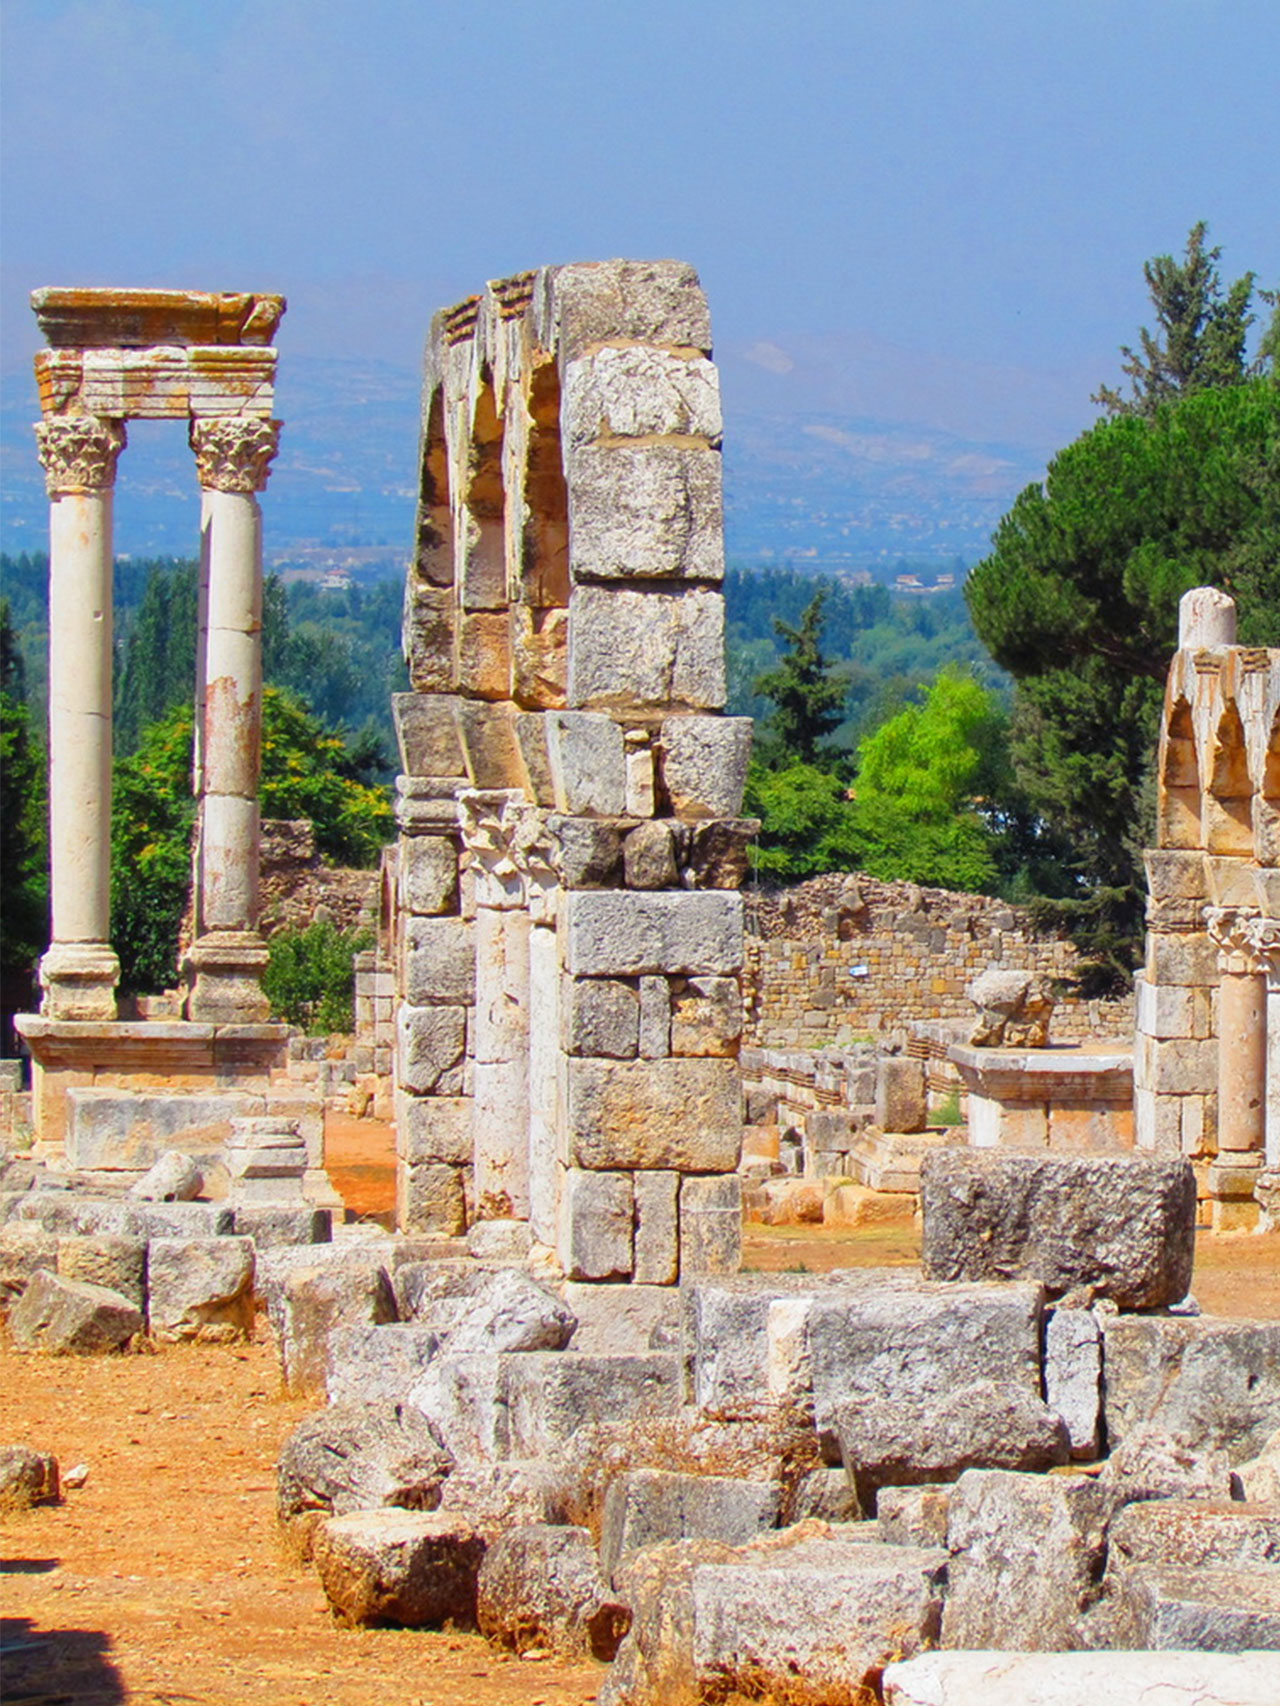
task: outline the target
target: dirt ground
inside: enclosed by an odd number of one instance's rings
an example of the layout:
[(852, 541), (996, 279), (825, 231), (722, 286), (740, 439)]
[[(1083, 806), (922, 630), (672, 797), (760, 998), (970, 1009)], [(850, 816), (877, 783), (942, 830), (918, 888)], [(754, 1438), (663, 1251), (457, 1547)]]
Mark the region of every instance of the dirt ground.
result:
[[(102, 1706), (121, 1701), (170, 1706), (268, 1702), (280, 1706), (585, 1706), (596, 1699), (603, 1667), (500, 1655), (474, 1635), (348, 1630), (333, 1622), (314, 1573), (281, 1550), (274, 1519), (274, 1466), (280, 1442), (310, 1405), (282, 1395), (273, 1345), (266, 1335), (246, 1347), (169, 1347), (156, 1354), (90, 1359), (20, 1357), (0, 1342), (0, 1443), (21, 1442), (56, 1453), (64, 1470), (86, 1464), (88, 1478), (56, 1507), (0, 1515), (0, 1587), (4, 1620), (0, 1697), (9, 1706)], [(919, 1235), (905, 1223), (834, 1234), (823, 1227), (748, 1228), (744, 1264), (769, 1271), (915, 1262)], [(1206, 1312), (1280, 1317), (1280, 1235), (1200, 1239), (1194, 1291)], [(384, 1217), (393, 1197), (389, 1130), (366, 1121), (334, 1120), (328, 1133), (330, 1172), (353, 1212)]]

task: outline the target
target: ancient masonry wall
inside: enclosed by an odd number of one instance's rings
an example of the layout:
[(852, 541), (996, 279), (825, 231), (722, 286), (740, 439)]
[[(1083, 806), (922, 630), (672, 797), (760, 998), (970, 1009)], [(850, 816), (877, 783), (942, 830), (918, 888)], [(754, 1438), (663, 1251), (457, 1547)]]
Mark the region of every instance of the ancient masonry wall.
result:
[[(776, 894), (748, 893), (744, 983), (745, 1041), (753, 1047), (774, 1049), (843, 1047), (865, 1037), (899, 1035), (929, 1021), (970, 1021), (974, 1011), (964, 989), (979, 973), (993, 966), (1032, 971), (1069, 982), (1078, 968), (1078, 955), (1069, 940), (1037, 934), (1026, 912), (993, 898), (833, 873)], [(1127, 1038), (1133, 1030), (1133, 999), (1081, 1000), (1064, 994), (1054, 1012), (1051, 1037), (1058, 1042), (1095, 1037)]]
[(427, 347), (417, 548), (406, 591), (404, 638), (414, 691), (395, 700), (401, 756), (398, 853), (385, 872), (383, 915), (396, 967), (396, 1107), (400, 1225), (447, 1236), (490, 1222), (483, 1248), (549, 1245), (570, 1278), (658, 1283), (737, 1268), (740, 1234), (741, 883), (751, 825), (738, 819), (751, 723), (724, 717), (720, 411), (706, 302), (692, 270), (678, 263), (609, 263), (546, 269), (500, 282), (435, 318)]

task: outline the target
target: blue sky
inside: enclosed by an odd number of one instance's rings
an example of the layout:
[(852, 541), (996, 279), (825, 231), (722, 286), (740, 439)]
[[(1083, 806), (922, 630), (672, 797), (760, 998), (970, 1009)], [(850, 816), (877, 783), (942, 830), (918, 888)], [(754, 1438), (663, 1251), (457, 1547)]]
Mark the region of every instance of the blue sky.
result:
[(1229, 278), (1248, 268), (1280, 281), (1280, 7), (1272, 0), (514, 0), (483, 7), (389, 0), (3, 0), (0, 298), (3, 364), (26, 363), (37, 342), (26, 295), (39, 284), (134, 284), (282, 290), (291, 299), (280, 354), (374, 357), (415, 368), (430, 312), (492, 278), (545, 260), (677, 255), (697, 265), (710, 297), (729, 411), (821, 409), (1054, 448), (1091, 422), (1090, 390), (1118, 374), (1117, 345), (1133, 339), (1146, 311), (1141, 261), (1181, 246), (1193, 221), (1207, 218)]

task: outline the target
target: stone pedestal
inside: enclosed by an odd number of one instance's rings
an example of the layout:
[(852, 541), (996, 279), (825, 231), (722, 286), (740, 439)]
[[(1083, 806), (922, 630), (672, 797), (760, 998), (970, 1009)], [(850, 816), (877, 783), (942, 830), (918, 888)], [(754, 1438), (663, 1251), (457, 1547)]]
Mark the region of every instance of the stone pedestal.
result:
[(112, 493), (117, 459), (126, 439), (120, 422), (79, 416), (44, 421), (36, 430), (51, 503), (50, 550), (50, 658), (49, 709), (52, 942), (39, 968), (46, 1015), (63, 1020), (108, 1021), (115, 1018), (119, 961), (110, 946), (110, 835), (112, 740)]

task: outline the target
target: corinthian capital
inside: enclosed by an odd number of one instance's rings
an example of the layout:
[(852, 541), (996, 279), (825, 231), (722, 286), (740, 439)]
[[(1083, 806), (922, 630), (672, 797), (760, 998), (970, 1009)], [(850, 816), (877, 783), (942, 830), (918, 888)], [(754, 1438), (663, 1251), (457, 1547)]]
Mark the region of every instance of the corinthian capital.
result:
[(39, 456), (45, 471), (49, 497), (109, 489), (115, 483), (117, 459), (126, 442), (124, 422), (85, 415), (48, 418), (35, 425)]
[(1280, 918), (1261, 916), (1250, 921), (1247, 932), (1252, 953), (1260, 968), (1265, 971), (1272, 980), (1280, 980)]
[(1209, 906), (1203, 910), (1209, 936), (1219, 951), (1219, 970), (1232, 973), (1257, 973), (1260, 969), (1256, 944), (1258, 926), (1269, 921), (1261, 919), (1256, 909), (1245, 907), (1229, 907)]
[(203, 488), (223, 492), (246, 494), (264, 490), (270, 471), (270, 465), (278, 450), (280, 422), (248, 417), (223, 417), (192, 421), (190, 428), (190, 443), (196, 457), (199, 482)]

